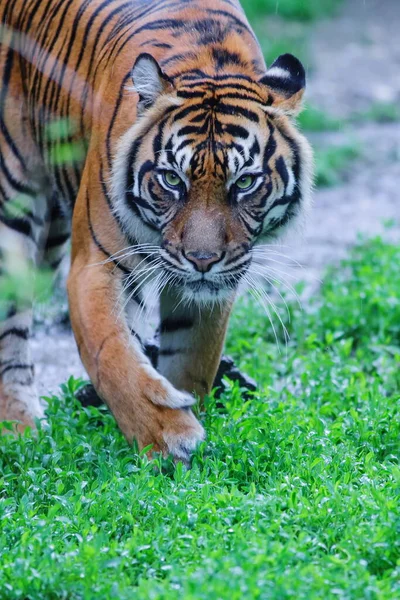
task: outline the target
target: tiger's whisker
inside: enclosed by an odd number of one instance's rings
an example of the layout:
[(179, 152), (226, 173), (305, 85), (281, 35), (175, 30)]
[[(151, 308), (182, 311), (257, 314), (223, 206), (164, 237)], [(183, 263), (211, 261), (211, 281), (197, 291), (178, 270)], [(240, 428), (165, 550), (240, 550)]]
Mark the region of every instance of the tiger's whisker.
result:
[(264, 274), (257, 271), (252, 271), (249, 273), (253, 274), (253, 273), (258, 276), (261, 277), (267, 281), (268, 283), (276, 292), (285, 306), (288, 317), (289, 323), (291, 318), (291, 317), (289, 308), (287, 302), (281, 293), (276, 285), (274, 285), (273, 280), (269, 278)]
[[(266, 279), (272, 285), (272, 281), (276, 281), (285, 287), (295, 298), (301, 310), (303, 309), (301, 299), (300, 297), (294, 288), (280, 272), (275, 269), (271, 268), (266, 274), (262, 271), (258, 271), (257, 274), (259, 276)], [(249, 269), (252, 270), (252, 267)], [(272, 271), (272, 273), (269, 272)], [(271, 275), (271, 277), (268, 276)]]
[(257, 286), (257, 282), (252, 278), (257, 291), (268, 303), (274, 311), (279, 320), (283, 330), (285, 339), (287, 341), (290, 337), (288, 333), (287, 329), (283, 322), (281, 317), (275, 304), (272, 300), (268, 294), (264, 289)]

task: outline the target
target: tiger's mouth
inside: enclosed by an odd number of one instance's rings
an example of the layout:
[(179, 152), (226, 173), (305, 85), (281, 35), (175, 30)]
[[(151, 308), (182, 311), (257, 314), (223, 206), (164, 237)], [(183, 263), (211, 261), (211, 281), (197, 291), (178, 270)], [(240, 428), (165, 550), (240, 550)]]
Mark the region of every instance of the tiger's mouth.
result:
[(194, 277), (192, 273), (183, 274), (182, 272), (177, 275), (176, 270), (164, 265), (164, 270), (175, 275), (172, 284), (182, 295), (187, 300), (198, 302), (213, 302), (222, 300), (231, 296), (235, 293), (247, 269), (247, 267), (233, 274), (225, 273), (227, 274), (219, 273), (214, 274), (206, 273)]
[(223, 281), (213, 281), (203, 278), (193, 281), (185, 281), (183, 285), (179, 286), (181, 294), (185, 299), (199, 303), (206, 302), (216, 302), (228, 298), (233, 294), (237, 287), (237, 284), (233, 285)]
[(192, 292), (197, 293), (206, 291), (212, 294), (218, 295), (222, 289), (224, 289), (228, 286), (212, 281), (202, 278), (195, 281), (188, 281), (185, 283), (185, 287), (188, 287)]

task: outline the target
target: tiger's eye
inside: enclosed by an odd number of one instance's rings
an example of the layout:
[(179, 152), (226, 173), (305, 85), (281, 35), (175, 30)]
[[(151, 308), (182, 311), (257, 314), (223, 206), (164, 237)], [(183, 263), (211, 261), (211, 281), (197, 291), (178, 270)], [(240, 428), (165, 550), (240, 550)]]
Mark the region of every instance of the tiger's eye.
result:
[(164, 180), (168, 186), (173, 187), (179, 187), (182, 182), (181, 178), (173, 171), (169, 171), (164, 173), (163, 178), (164, 176)]
[(251, 188), (254, 183), (255, 179), (255, 177), (251, 175), (244, 175), (237, 180), (235, 184), (240, 190), (246, 190), (250, 188)]

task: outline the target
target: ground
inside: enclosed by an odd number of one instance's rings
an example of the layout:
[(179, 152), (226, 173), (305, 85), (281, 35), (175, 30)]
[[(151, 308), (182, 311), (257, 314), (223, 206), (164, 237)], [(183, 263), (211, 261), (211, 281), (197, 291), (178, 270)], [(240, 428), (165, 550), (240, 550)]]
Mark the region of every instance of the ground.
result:
[[(384, 233), (388, 239), (399, 240), (400, 226), (399, 216), (400, 148), (400, 121), (376, 122), (367, 114), (370, 109), (400, 104), (400, 46), (398, 42), (397, 28), (400, 21), (400, 3), (396, 0), (350, 0), (344, 2), (336, 18), (323, 20), (315, 25), (290, 24), (267, 17), (266, 24), (273, 29), (274, 38), (285, 35), (289, 27), (294, 28), (296, 36), (306, 37), (308, 58), (305, 62), (309, 78), (307, 103), (338, 119), (339, 130), (307, 133), (314, 145), (317, 158), (331, 147), (348, 148), (358, 156), (343, 167), (343, 182), (331, 187), (319, 187), (314, 194), (314, 207), (304, 234), (297, 240), (287, 239), (281, 251), (300, 263), (302, 268), (295, 269), (292, 262), (291, 281), (306, 280), (310, 285), (308, 294), (317, 289), (326, 265), (338, 263), (361, 234), (369, 236)], [(85, 376), (71, 333), (66, 327), (41, 326), (37, 328), (33, 344), (40, 393), (54, 392), (71, 374), (76, 377)], [(385, 224), (392, 220), (398, 224), (385, 232)]]

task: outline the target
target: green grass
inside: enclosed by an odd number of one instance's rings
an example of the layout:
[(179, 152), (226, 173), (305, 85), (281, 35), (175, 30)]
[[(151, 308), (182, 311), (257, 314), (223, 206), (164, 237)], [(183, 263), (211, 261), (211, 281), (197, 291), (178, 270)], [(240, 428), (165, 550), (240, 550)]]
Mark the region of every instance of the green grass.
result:
[(303, 311), (291, 305), (292, 322), (282, 314), (292, 338), (280, 354), (264, 314), (246, 298), (239, 302), (229, 331), (228, 350), (259, 383), (261, 391), (250, 401), (244, 403), (238, 389), (227, 384), (223, 409), (210, 397), (204, 418), (209, 440), (197, 452), (190, 471), (164, 463), (162, 473), (127, 446), (106, 409), (82, 409), (73, 397), (77, 384), (70, 380), (60, 399), (52, 397), (48, 412), (50, 428), (20, 438), (0, 437), (0, 598), (7, 600), (98, 599), (105, 600), (240, 599), (307, 600), (334, 599), (393, 600), (400, 597), (400, 471), (399, 460), (400, 408), (400, 248), (376, 240), (358, 245), (350, 259), (328, 274), (323, 290)]
[(316, 173), (316, 185), (319, 187), (334, 186), (343, 182), (351, 171), (352, 167), (354, 161), (361, 156), (361, 150), (358, 144), (349, 142), (349, 143), (336, 146), (332, 146), (325, 148), (317, 148), (315, 151)]
[(284, 18), (303, 21), (311, 21), (324, 16), (331, 16), (341, 4), (341, 0), (240, 0), (243, 8), (250, 19), (254, 19), (260, 16), (269, 14), (278, 15)]

